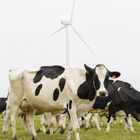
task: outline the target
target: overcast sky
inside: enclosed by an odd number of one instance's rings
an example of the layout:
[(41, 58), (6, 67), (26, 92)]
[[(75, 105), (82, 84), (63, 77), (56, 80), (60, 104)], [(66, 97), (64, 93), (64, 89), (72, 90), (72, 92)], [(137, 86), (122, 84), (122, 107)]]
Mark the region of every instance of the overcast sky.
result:
[[(76, 0), (73, 20), (73, 24), (75, 27), (92, 48), (96, 55), (95, 57), (78, 38), (70, 28), (70, 66), (75, 67), (82, 67), (86, 64), (92, 67), (99, 63), (105, 64), (109, 70), (116, 70), (122, 73), (120, 79), (131, 83), (136, 89), (140, 90), (140, 0)], [(17, 67), (30, 68), (45, 65), (65, 65), (65, 30), (57, 34), (49, 39), (48, 36), (62, 26), (60, 22), (62, 20), (69, 19), (71, 13), (72, 3), (73, 0), (0, 0), (0, 67), (0, 96), (6, 96), (8, 92), (8, 73), (10, 69)]]

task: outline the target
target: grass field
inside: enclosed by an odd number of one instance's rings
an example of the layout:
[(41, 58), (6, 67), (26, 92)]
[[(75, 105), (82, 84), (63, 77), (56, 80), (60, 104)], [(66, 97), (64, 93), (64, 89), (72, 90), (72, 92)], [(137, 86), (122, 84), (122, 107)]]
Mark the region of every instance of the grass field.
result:
[[(105, 131), (106, 127), (106, 123), (104, 125), (102, 128), (101, 132), (98, 131), (96, 127), (93, 128), (89, 130), (85, 131), (84, 128), (80, 129), (80, 136), (81, 140), (140, 140), (140, 127), (133, 118), (132, 120), (133, 122), (133, 126), (136, 132), (137, 133), (133, 134), (128, 129), (125, 133), (124, 128), (124, 124), (122, 125), (119, 124), (119, 119), (117, 119), (117, 123), (111, 127), (111, 130), (109, 134), (106, 134)], [(18, 119), (17, 126), (17, 136), (18, 140), (31, 140), (31, 136), (26, 132), (22, 124), (20, 119)], [(38, 139), (41, 140), (66, 140), (66, 132), (62, 135), (59, 134), (59, 130), (52, 136), (50, 136), (42, 133), (38, 133)], [(12, 138), (12, 133), (11, 126), (6, 134), (1, 134), (0, 132), (0, 140), (11, 140)], [(40, 128), (40, 121), (39, 117), (35, 117), (35, 127), (36, 129)], [(0, 131), (2, 131), (3, 119), (0, 118)], [(71, 140), (75, 140), (75, 138), (73, 134)], [(106, 119), (107, 118), (104, 118), (104, 122), (106, 122)]]

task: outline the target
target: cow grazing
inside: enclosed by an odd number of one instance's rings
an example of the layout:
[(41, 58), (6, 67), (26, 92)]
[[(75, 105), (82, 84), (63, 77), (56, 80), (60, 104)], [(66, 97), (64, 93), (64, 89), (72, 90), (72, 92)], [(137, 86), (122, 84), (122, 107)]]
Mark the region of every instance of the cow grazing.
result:
[(19, 108), (22, 108), (25, 113), (26, 111), (26, 116), (29, 121), (28, 126), (30, 127), (30, 131), (33, 139), (37, 140), (37, 136), (34, 127), (34, 120), (35, 110), (38, 114), (42, 114), (45, 112), (50, 112), (53, 114), (67, 112), (69, 116), (68, 127), (67, 140), (70, 140), (71, 134), (71, 130), (73, 130), (75, 134), (76, 140), (80, 140), (79, 133), (79, 125), (77, 117), (79, 117), (91, 109), (94, 103), (95, 97), (97, 92), (97, 96), (104, 95), (108, 96), (107, 89), (108, 81), (109, 77), (116, 77), (120, 76), (120, 72), (110, 72), (104, 65), (100, 64), (93, 69), (85, 65), (85, 69), (71, 68), (65, 68), (61, 66), (44, 66), (39, 69), (33, 70), (15, 69), (9, 72), (9, 76), (10, 86), (6, 114), (3, 127), (3, 133), (4, 133), (9, 119), (11, 118), (12, 127), (13, 133), (13, 140), (17, 140), (16, 133), (16, 121), (18, 116)]
[(0, 113), (1, 113), (6, 110), (6, 104), (7, 98), (0, 98)]

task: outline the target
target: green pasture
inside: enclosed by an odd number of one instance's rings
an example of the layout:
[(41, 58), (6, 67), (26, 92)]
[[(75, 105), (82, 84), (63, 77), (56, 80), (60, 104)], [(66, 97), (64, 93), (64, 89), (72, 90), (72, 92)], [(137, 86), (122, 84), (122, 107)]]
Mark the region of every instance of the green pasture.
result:
[[(109, 134), (107, 134), (105, 133), (106, 125), (106, 118), (104, 118), (104, 126), (103, 126), (101, 131), (99, 132), (95, 126), (94, 124), (94, 128), (91, 129), (86, 131), (84, 128), (80, 129), (80, 136), (81, 140), (140, 140), (140, 127), (134, 119), (132, 119), (134, 129), (136, 132), (137, 133), (133, 134), (128, 129), (125, 133), (124, 128), (124, 122), (121, 126), (119, 123), (119, 119), (117, 119), (117, 123), (111, 127), (111, 130)], [(17, 122), (17, 136), (18, 140), (29, 140), (33, 139), (31, 137), (25, 130), (20, 119), (20, 117)], [(66, 140), (66, 132), (62, 135), (59, 134), (60, 129), (52, 136), (50, 136), (42, 133), (38, 133), (38, 140)], [(9, 131), (5, 134), (0, 133), (0, 140), (11, 140), (12, 138), (12, 132), (11, 127), (9, 127)], [(36, 130), (41, 127), (39, 116), (35, 117), (35, 126)], [(4, 119), (0, 118), (0, 131), (2, 131), (3, 120)], [(75, 140), (75, 138), (73, 134), (71, 140)]]

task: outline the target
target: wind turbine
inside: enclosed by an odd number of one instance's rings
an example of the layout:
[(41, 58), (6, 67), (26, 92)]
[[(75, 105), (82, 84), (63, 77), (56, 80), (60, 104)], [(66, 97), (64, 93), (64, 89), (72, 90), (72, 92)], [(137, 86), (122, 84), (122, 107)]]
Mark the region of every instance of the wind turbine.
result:
[(72, 23), (73, 19), (74, 10), (75, 4), (75, 0), (73, 0), (73, 4), (70, 18), (69, 20), (61, 20), (62, 27), (57, 30), (52, 34), (48, 37), (51, 37), (59, 32), (64, 29), (66, 30), (66, 66), (69, 66), (69, 27), (71, 27), (75, 33), (85, 45), (91, 52), (94, 56), (95, 54), (91, 48), (88, 44), (79, 33), (73, 25)]

